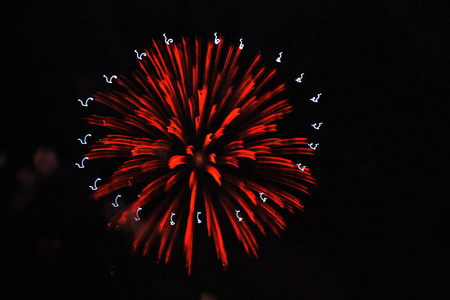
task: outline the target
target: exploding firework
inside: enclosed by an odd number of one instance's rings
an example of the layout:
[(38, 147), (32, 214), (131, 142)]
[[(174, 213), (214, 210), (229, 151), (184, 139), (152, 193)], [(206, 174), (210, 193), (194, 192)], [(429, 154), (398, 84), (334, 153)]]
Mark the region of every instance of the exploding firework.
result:
[[(153, 41), (152, 48), (140, 54), (136, 51), (139, 67), (130, 79), (123, 76), (105, 77), (107, 82), (116, 85), (112, 91), (95, 95), (81, 104), (86, 107), (88, 100), (100, 102), (115, 111), (114, 117), (93, 115), (87, 119), (90, 124), (102, 126), (113, 133), (93, 143), (85, 159), (121, 158), (121, 165), (102, 185), (93, 187), (93, 199), (101, 198), (132, 186), (140, 186), (139, 195), (134, 202), (119, 205), (117, 196), (114, 205), (119, 210), (108, 225), (113, 229), (127, 222), (139, 222), (134, 238), (134, 249), (141, 248), (145, 255), (151, 246), (159, 242), (158, 259), (169, 262), (176, 238), (182, 238), (188, 272), (191, 274), (195, 227), (206, 225), (209, 237), (213, 238), (217, 255), (225, 268), (229, 264), (221, 229), (224, 223), (229, 223), (248, 254), (257, 256), (257, 246), (254, 229), (265, 234), (268, 228), (278, 235), (287, 226), (280, 212), (284, 208), (291, 212), (304, 208), (296, 193), (309, 194), (309, 185), (315, 182), (308, 169), (287, 158), (293, 155), (312, 155), (313, 151), (305, 138), (280, 138), (276, 136), (276, 122), (293, 110), (287, 99), (277, 99), (286, 86), (282, 84), (269, 86), (277, 71), (259, 67), (261, 54), (257, 55), (247, 69), (239, 71), (238, 58), (243, 49), (242, 38), (239, 45), (227, 45), (216, 34), (216, 39), (203, 44), (197, 37), (192, 41), (182, 38), (180, 43)], [(141, 210), (147, 213), (145, 218), (139, 215)]]

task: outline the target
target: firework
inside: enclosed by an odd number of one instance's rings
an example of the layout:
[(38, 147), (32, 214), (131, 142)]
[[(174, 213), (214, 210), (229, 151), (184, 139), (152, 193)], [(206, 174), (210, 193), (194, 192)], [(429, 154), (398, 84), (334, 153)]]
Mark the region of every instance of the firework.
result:
[(286, 209), (291, 212), (304, 208), (296, 193), (309, 193), (309, 185), (315, 182), (306, 165), (302, 169), (287, 157), (294, 155), (312, 155), (313, 151), (305, 138), (277, 138), (275, 123), (293, 110), (287, 99), (277, 99), (286, 86), (281, 84), (268, 88), (277, 71), (259, 67), (261, 54), (257, 55), (247, 69), (239, 71), (238, 58), (243, 48), (242, 38), (239, 45), (225, 45), (224, 40), (217, 36), (203, 45), (198, 37), (191, 41), (183, 37), (179, 43), (154, 41), (151, 49), (140, 54), (136, 51), (139, 68), (129, 79), (123, 76), (104, 77), (115, 85), (111, 92), (95, 94), (90, 100), (102, 103), (116, 112), (114, 117), (93, 115), (87, 119), (90, 124), (102, 126), (113, 132), (93, 144), (85, 158), (90, 160), (116, 157), (122, 159), (120, 167), (94, 191), (92, 196), (98, 199), (132, 186), (140, 186), (139, 195), (134, 202), (119, 205), (117, 195), (113, 204), (119, 212), (111, 219), (110, 227), (117, 227), (127, 222), (139, 222), (134, 238), (134, 249), (141, 248), (145, 255), (151, 246), (159, 242), (158, 258), (168, 263), (174, 248), (174, 240), (182, 238), (188, 272), (191, 273), (195, 226), (206, 226), (209, 237), (213, 238), (217, 255), (225, 268), (229, 264), (221, 229), (224, 223), (229, 223), (248, 254), (256, 256), (258, 247), (254, 232), (255, 228), (265, 235), (268, 228), (277, 234), (287, 226), (279, 210)]

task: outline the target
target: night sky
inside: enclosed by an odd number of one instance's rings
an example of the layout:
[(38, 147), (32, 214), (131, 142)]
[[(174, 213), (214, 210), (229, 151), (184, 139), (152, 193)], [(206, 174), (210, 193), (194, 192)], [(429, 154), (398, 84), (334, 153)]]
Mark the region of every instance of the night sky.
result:
[[(448, 154), (444, 145), (449, 136), (450, 5), (444, 1), (432, 6), (423, 1), (281, 1), (247, 3), (243, 1), (199, 1), (85, 1), (19, 1), (4, 8), (3, 61), (3, 89), (0, 150), (1, 207), (4, 212), (2, 270), (16, 299), (59, 298), (142, 299), (356, 299), (404, 298), (420, 295), (429, 299), (447, 294), (449, 239)], [(286, 137), (303, 136), (320, 143), (315, 157), (308, 162), (318, 182), (311, 196), (304, 199), (305, 211), (286, 216), (288, 227), (281, 237), (259, 235), (259, 258), (248, 257), (231, 232), (224, 232), (230, 266), (225, 272), (216, 258), (212, 241), (200, 232), (195, 236), (193, 274), (188, 277), (181, 246), (176, 249), (169, 266), (156, 262), (156, 254), (131, 254), (131, 234), (106, 230), (107, 214), (111, 209), (110, 200), (90, 200), (88, 187), (102, 163), (92, 169), (80, 170), (73, 165), (88, 151), (76, 140), (91, 129), (82, 119), (89, 115), (77, 102), (106, 87), (102, 74), (130, 74), (137, 67), (134, 50), (151, 47), (151, 38), (162, 39), (163, 32), (175, 40), (183, 36), (213, 38), (213, 32), (219, 32), (228, 42), (244, 40), (242, 63), (249, 63), (260, 50), (263, 55), (262, 63), (279, 71), (277, 79), (287, 82), (287, 95), (296, 110), (279, 125)], [(307, 100), (319, 92), (324, 94), (316, 106)], [(310, 124), (319, 119), (325, 123), (319, 131), (312, 130)], [(303, 71), (306, 75), (301, 86), (293, 80)], [(281, 65), (274, 62), (280, 51), (284, 53)]]

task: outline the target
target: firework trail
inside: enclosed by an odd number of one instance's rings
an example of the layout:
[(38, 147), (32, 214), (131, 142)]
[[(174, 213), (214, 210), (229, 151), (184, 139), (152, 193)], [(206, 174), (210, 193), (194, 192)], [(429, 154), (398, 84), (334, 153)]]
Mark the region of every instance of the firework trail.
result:
[[(257, 55), (246, 70), (239, 72), (238, 59), (244, 44), (225, 46), (223, 38), (216, 37), (203, 47), (199, 39), (195, 38), (192, 42), (183, 37), (180, 43), (153, 41), (153, 47), (137, 57), (139, 68), (130, 79), (119, 75), (114, 80), (114, 91), (94, 95), (93, 99), (118, 112), (115, 117), (93, 115), (87, 119), (90, 124), (102, 126), (113, 132), (94, 143), (85, 157), (90, 160), (117, 157), (123, 160), (121, 166), (92, 193), (93, 198), (98, 199), (130, 186), (142, 186), (137, 200), (120, 206), (120, 211), (111, 219), (110, 228), (140, 219), (134, 238), (134, 249), (142, 248), (145, 255), (153, 244), (159, 241), (158, 259), (168, 263), (177, 237), (182, 237), (188, 272), (191, 273), (194, 230), (194, 224), (200, 224), (198, 216), (202, 212), (209, 237), (213, 238), (217, 255), (225, 268), (229, 264), (222, 234), (223, 215), (227, 218), (247, 254), (256, 256), (258, 247), (254, 232), (255, 228), (265, 235), (268, 228), (277, 234), (286, 226), (278, 208), (292, 212), (303, 207), (295, 192), (309, 193), (309, 186), (315, 182), (308, 169), (300, 170), (286, 155), (312, 155), (313, 151), (308, 145), (306, 138), (292, 138), (284, 139), (276, 137), (276, 122), (293, 110), (286, 99), (276, 100), (285, 87), (283, 83), (271, 89), (267, 87), (276, 74), (275, 70), (268, 71), (265, 67), (257, 67), (262, 55)], [(136, 217), (141, 209), (143, 214)]]

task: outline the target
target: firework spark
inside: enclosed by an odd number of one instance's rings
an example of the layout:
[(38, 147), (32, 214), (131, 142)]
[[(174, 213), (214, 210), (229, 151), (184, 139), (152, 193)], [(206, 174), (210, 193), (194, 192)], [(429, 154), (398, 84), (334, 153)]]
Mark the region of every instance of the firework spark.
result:
[[(116, 76), (114, 84), (119, 87), (108, 93), (98, 93), (93, 99), (115, 110), (120, 117), (108, 117), (93, 115), (87, 119), (90, 124), (102, 126), (114, 132), (93, 144), (86, 158), (90, 160), (115, 157), (123, 158), (123, 164), (110, 176), (109, 181), (99, 186), (92, 194), (97, 199), (133, 185), (142, 185), (137, 201), (121, 205), (121, 211), (111, 219), (110, 227), (116, 227), (136, 218), (138, 210), (148, 213), (140, 218), (141, 225), (134, 235), (134, 248), (142, 247), (144, 254), (159, 240), (158, 258), (166, 262), (170, 259), (176, 238), (184, 235), (184, 251), (189, 274), (191, 273), (194, 230), (194, 224), (200, 212), (204, 212), (208, 235), (213, 238), (217, 255), (225, 268), (228, 264), (219, 215), (223, 212), (248, 255), (257, 256), (257, 243), (254, 232), (255, 227), (265, 235), (268, 228), (277, 234), (287, 225), (276, 207), (293, 211), (304, 208), (294, 190), (309, 193), (308, 185), (315, 182), (308, 170), (301, 172), (291, 160), (283, 156), (313, 154), (305, 138), (277, 138), (275, 122), (293, 110), (287, 99), (275, 100), (285, 87), (283, 83), (271, 89), (266, 86), (277, 73), (257, 66), (261, 58), (259, 53), (245, 71), (239, 72), (238, 59), (243, 47), (235, 45), (225, 46), (222, 36), (219, 44), (210, 39), (204, 48), (197, 37), (192, 43), (185, 37), (178, 43), (153, 41), (153, 47), (138, 57), (139, 68), (131, 78)], [(265, 195), (263, 202), (256, 194)]]

